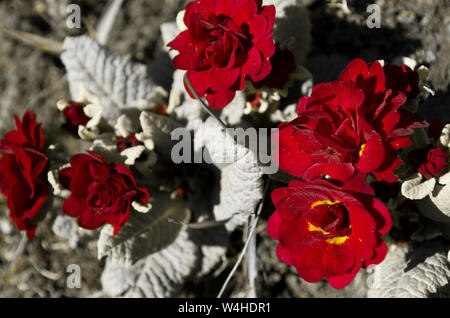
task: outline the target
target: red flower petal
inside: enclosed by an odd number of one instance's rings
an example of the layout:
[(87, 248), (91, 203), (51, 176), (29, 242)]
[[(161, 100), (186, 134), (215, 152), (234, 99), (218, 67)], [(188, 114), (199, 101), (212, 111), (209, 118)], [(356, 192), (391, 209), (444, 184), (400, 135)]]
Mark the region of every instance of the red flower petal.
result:
[(374, 218), (377, 223), (377, 227), (378, 231), (381, 235), (387, 234), (391, 229), (392, 225), (392, 221), (390, 213), (388, 209), (379, 201), (375, 199), (371, 199), (373, 200), (373, 207), (379, 214), (379, 216), (373, 214)]
[(367, 74), (368, 72), (368, 66), (366, 62), (364, 60), (360, 59), (353, 59), (342, 72), (339, 77), (339, 81), (349, 81), (356, 82), (359, 77), (362, 77), (363, 74)]
[[(106, 223), (106, 215), (104, 215), (98, 214), (93, 211), (89, 209), (85, 209), (78, 217), (77, 221), (79, 226), (86, 229), (93, 230), (94, 230), (100, 227)], [(115, 233), (116, 225), (117, 224), (113, 224), (114, 229), (114, 233)]]
[(70, 197), (66, 200), (63, 206), (63, 212), (69, 216), (78, 217), (78, 224), (82, 227), (88, 229), (95, 229), (106, 223), (111, 224), (114, 228), (114, 235), (117, 234), (129, 218), (131, 202), (137, 201), (143, 204), (148, 204), (149, 196), (147, 189), (137, 187), (133, 173), (127, 168), (120, 165), (118, 163), (108, 164), (105, 158), (92, 152), (87, 153), (74, 156), (70, 159), (71, 164), (71, 168), (62, 170), (60, 176), (66, 186), (68, 185), (72, 193)]
[(372, 258), (377, 241), (375, 234), (376, 228), (376, 224), (371, 214), (357, 205), (351, 205), (351, 204), (347, 206), (349, 210), (350, 214), (350, 219), (352, 226), (352, 232), (350, 237), (354, 250), (354, 251), (358, 258), (363, 260)]
[[(276, 240), (279, 240), (279, 228), (281, 223), (281, 219), (277, 213), (276, 210), (269, 219), (268, 221), (267, 228), (267, 232), (269, 236), (270, 237)], [(273, 198), (273, 194), (272, 192), (272, 196)]]
[(262, 62), (261, 68), (259, 73), (255, 75), (251, 75), (250, 78), (253, 82), (257, 82), (262, 80), (266, 78), (271, 72), (272, 71), (272, 67), (270, 62), (269, 59), (264, 59)]
[[(228, 15), (232, 16), (234, 21), (240, 26), (244, 23), (248, 23), (250, 19), (254, 17), (257, 13), (258, 9), (256, 4), (254, 0), (242, 0), (238, 1), (233, 1), (227, 4), (226, 1), (223, 1), (221, 15), (222, 14)], [(228, 12), (224, 11), (229, 8), (230, 8)], [(217, 1), (217, 3), (221, 3), (222, 1)], [(232, 2), (235, 5), (231, 5)]]
[(279, 147), (273, 156), (275, 163), (279, 165), (282, 170), (295, 176), (302, 176), (303, 172), (310, 166), (312, 165), (312, 161), (310, 155), (300, 150), (298, 144), (293, 140), (294, 136), (294, 131), (298, 129), (291, 126), (287, 126), (282, 128), (276, 133), (272, 136), (274, 141)]
[(30, 239), (34, 237), (37, 226), (33, 222), (44, 205), (49, 195), (47, 183), (47, 158), (41, 151), (44, 146), (44, 138), (42, 132), (41, 125), (36, 123), (36, 115), (28, 111), (24, 115), (21, 122), (16, 115), (15, 118), (17, 129), (8, 132), (0, 142), (0, 150), (3, 155), (0, 161), (0, 190), (7, 198), (7, 203), (10, 213), (10, 217), (19, 230), (27, 231), (27, 237)]
[(230, 90), (229, 92), (228, 90), (218, 93), (212, 94), (208, 94), (206, 98), (210, 106), (215, 109), (219, 109), (223, 108), (229, 104), (234, 98), (235, 96), (235, 92)]
[(357, 274), (361, 266), (361, 265), (357, 266), (354, 266), (354, 270), (347, 274), (338, 275), (334, 276), (327, 276), (326, 278), (328, 282), (332, 287), (336, 289), (340, 289), (344, 288), (350, 284), (353, 280)]
[[(220, 1), (212, 0), (199, 0), (186, 6), (184, 21), (188, 29), (179, 34), (177, 38), (169, 43), (169, 48), (179, 50), (179, 55), (174, 58), (174, 64), (176, 68), (188, 70), (188, 77), (200, 97), (206, 96), (212, 108), (222, 108), (232, 101), (235, 91), (244, 89), (246, 78), (259, 82), (270, 74), (271, 66), (269, 59), (275, 52), (275, 47), (272, 38), (275, 10), (274, 6), (263, 6), (259, 0), (224, 0)], [(190, 95), (195, 95), (187, 88)]]
[(361, 149), (359, 152), (359, 159), (356, 164), (356, 168), (362, 172), (368, 173), (377, 169), (381, 166), (385, 159), (385, 151), (382, 139), (380, 135), (375, 133), (370, 137), (369, 137), (368, 141), (362, 145)]
[(262, 56), (260, 52), (256, 46), (253, 46), (253, 48), (249, 50), (248, 54), (248, 58), (245, 64), (243, 65), (242, 70), (243, 73), (248, 75), (249, 76), (253, 76), (259, 73), (260, 72), (263, 61)]
[(281, 200), (291, 195), (292, 195), (295, 190), (290, 188), (278, 188), (271, 192), (271, 198), (274, 205), (277, 205), (279, 202)]
[(80, 125), (84, 126), (88, 123), (91, 118), (87, 116), (84, 112), (84, 108), (86, 105), (81, 103), (77, 103), (72, 101), (70, 101), (68, 106), (63, 110), (64, 120), (65, 118), (65, 123), (63, 127), (65, 128), (74, 134), (78, 134), (78, 128)]
[(401, 165), (403, 164), (403, 161), (398, 158), (396, 158), (393, 162), (387, 165), (384, 165), (376, 171), (372, 172), (373, 176), (379, 181), (384, 181), (389, 183), (393, 183), (398, 181), (399, 180), (398, 176), (394, 175), (394, 171)]
[(268, 222), (268, 235), (280, 242), (277, 248), (277, 256), (281, 261), (294, 265), (300, 277), (309, 282), (314, 282), (326, 278), (334, 288), (343, 288), (349, 284), (362, 266), (379, 263), (385, 255), (385, 246), (379, 235), (387, 232), (391, 226), (391, 220), (388, 210), (378, 201), (374, 200), (371, 194), (357, 193), (356, 182), (362, 182), (362, 178), (357, 174), (350, 182), (354, 184), (349, 187), (352, 192), (323, 180), (314, 180), (306, 182), (296, 181), (291, 181), (287, 188), (276, 189), (272, 195), (276, 210)]
[(409, 66), (405, 65), (398, 66), (386, 62), (383, 68), (386, 75), (386, 87), (390, 89), (394, 89), (400, 91), (409, 97), (415, 97), (419, 92), (419, 88), (418, 86), (419, 82), (419, 78), (418, 73), (412, 70)]
[(325, 164), (316, 163), (306, 170), (303, 175), (303, 179), (308, 180), (312, 180), (318, 177), (330, 176), (334, 180), (340, 181), (340, 182), (344, 183), (354, 175), (355, 171), (353, 165), (349, 163), (347, 164), (323, 163)]
[(86, 202), (85, 198), (78, 198), (72, 195), (64, 202), (63, 207), (63, 212), (67, 215), (73, 217), (78, 217), (83, 214), (83, 213), (87, 208)]
[(281, 243), (277, 245), (276, 252), (277, 257), (283, 262), (289, 265), (293, 266), (294, 264), (292, 260), (290, 249), (285, 248)]
[(378, 241), (379, 244), (376, 247), (374, 251), (374, 256), (371, 260), (365, 261), (365, 262), (363, 266), (365, 268), (369, 268), (375, 265), (379, 264), (385, 259), (388, 249), (386, 244), (383, 240), (379, 238)]

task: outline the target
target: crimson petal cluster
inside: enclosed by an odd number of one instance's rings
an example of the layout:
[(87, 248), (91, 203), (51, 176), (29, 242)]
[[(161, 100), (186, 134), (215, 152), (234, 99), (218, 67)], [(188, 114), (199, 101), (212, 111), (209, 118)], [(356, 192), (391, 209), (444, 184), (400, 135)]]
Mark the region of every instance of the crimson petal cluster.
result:
[(98, 154), (88, 151), (88, 154), (80, 154), (73, 156), (70, 160), (71, 167), (64, 169), (59, 172), (59, 180), (64, 187), (71, 190), (71, 195), (65, 202), (63, 206), (63, 212), (70, 216), (78, 218), (78, 225), (86, 229), (95, 229), (107, 223), (114, 227), (114, 235), (118, 233), (124, 224), (128, 221), (130, 214), (131, 203), (135, 201), (143, 205), (147, 204), (149, 200), (148, 190), (137, 186), (133, 173), (127, 168), (117, 163), (108, 164), (105, 158)]
[[(184, 20), (187, 29), (178, 35), (168, 46), (180, 52), (172, 61), (177, 69), (187, 70), (187, 76), (193, 87), (200, 97), (205, 97), (212, 108), (221, 109), (232, 101), (237, 90), (243, 90), (246, 79), (256, 82), (260, 81), (270, 74), (272, 68), (269, 59), (275, 54), (275, 46), (272, 38), (275, 15), (275, 6), (262, 6), (262, 0), (200, 0), (191, 2), (186, 6)], [(186, 87), (188, 91), (194, 99), (193, 93)]]
[(279, 133), (274, 140), (278, 140), (279, 154), (275, 157), (281, 169), (295, 176), (309, 180), (318, 176), (327, 175), (342, 182), (359, 172), (372, 174), (378, 181), (395, 182), (399, 179), (393, 173), (402, 163), (396, 152), (400, 148), (410, 147), (411, 143), (408, 136), (413, 133), (414, 128), (427, 127), (427, 123), (415, 115), (399, 108), (407, 101), (406, 93), (417, 89), (411, 89), (411, 85), (404, 85), (406, 92), (388, 86), (393, 80), (386, 76), (393, 73), (394, 66), (390, 65), (386, 74), (379, 61), (367, 64), (360, 58), (352, 61), (342, 73), (337, 81), (319, 84), (313, 88), (311, 96), (301, 98), (298, 104), (298, 118), (288, 123), (281, 124)]
[(309, 182), (291, 181), (287, 187), (275, 189), (272, 193), (272, 200), (277, 209), (268, 222), (268, 235), (279, 242), (276, 252), (280, 260), (295, 267), (300, 276), (305, 280), (312, 283), (325, 278), (333, 288), (343, 288), (351, 282), (359, 270), (382, 261), (386, 254), (387, 248), (380, 236), (387, 233), (391, 227), (391, 220), (389, 212), (383, 204), (373, 198), (370, 187), (364, 192), (349, 184), (342, 187), (335, 186), (321, 179)]
[[(310, 96), (299, 99), (297, 110), (298, 117), (292, 121), (281, 124), (272, 139), (278, 148), (274, 153), (274, 159), (284, 171), (304, 181), (291, 181), (287, 187), (274, 190), (271, 197), (276, 210), (268, 222), (268, 235), (278, 241), (277, 256), (285, 263), (295, 266), (300, 276), (308, 282), (315, 282), (324, 278), (335, 288), (343, 288), (352, 281), (359, 269), (380, 263), (385, 257), (387, 248), (380, 236), (390, 231), (392, 221), (389, 212), (383, 204), (375, 199), (374, 191), (365, 181), (368, 173), (379, 181), (391, 183), (399, 181), (394, 172), (402, 163), (396, 150), (412, 146), (409, 137), (415, 129), (427, 127), (428, 123), (417, 116), (400, 107), (409, 99), (418, 95), (418, 74), (405, 65), (397, 66), (387, 63), (383, 66), (380, 62), (367, 63), (359, 58), (349, 63), (336, 81), (315, 85)], [(443, 157), (438, 150), (434, 150), (422, 168), (431, 174), (441, 169)]]
[(122, 137), (116, 136), (116, 144), (118, 148), (120, 151), (124, 151), (126, 149), (134, 147), (142, 144), (137, 138), (135, 133), (131, 133), (128, 137)]
[(415, 170), (421, 173), (425, 179), (435, 178), (439, 178), (447, 172), (448, 162), (449, 157), (446, 151), (442, 147), (438, 146), (434, 147), (432, 146), (428, 146), (423, 149), (419, 149), (414, 151), (409, 154), (409, 160), (414, 170)]
[(78, 134), (78, 128), (80, 125), (84, 126), (88, 123), (91, 118), (85, 115), (84, 110), (85, 104), (72, 101), (69, 101), (68, 105), (63, 110), (63, 114), (65, 121), (63, 127), (72, 133), (76, 135)]
[(9, 209), (11, 218), (15, 223), (18, 229), (26, 231), (29, 240), (34, 237), (37, 227), (34, 221), (38, 214), (42, 209), (49, 195), (47, 180), (47, 166), (48, 160), (46, 156), (42, 151), (44, 148), (44, 137), (42, 131), (41, 124), (37, 125), (36, 115), (28, 111), (23, 116), (22, 121), (15, 115), (15, 120), (17, 129), (8, 132), (0, 142), (0, 152), (2, 156), (0, 159), (0, 190), (3, 195), (7, 196), (7, 205)]

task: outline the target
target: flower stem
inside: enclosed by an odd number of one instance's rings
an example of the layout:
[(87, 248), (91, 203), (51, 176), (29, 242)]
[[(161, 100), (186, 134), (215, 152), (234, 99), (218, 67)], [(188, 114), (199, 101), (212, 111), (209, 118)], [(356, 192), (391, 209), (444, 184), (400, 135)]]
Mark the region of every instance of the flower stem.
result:
[[(251, 298), (256, 298), (256, 293), (255, 282), (257, 270), (256, 246), (256, 235), (251, 236), (247, 237), (249, 244), (245, 257), (246, 265), (247, 282), (249, 290), (246, 297)], [(248, 230), (250, 234), (251, 229), (255, 227), (255, 229), (258, 220), (255, 214), (251, 214), (249, 218), (248, 223)]]
[(198, 94), (193, 87), (188, 77), (187, 78), (187, 74), (185, 74), (184, 77), (184, 81), (185, 83), (196, 98), (197, 99), (199, 100), (201, 104), (203, 109), (212, 117), (224, 128), (226, 129), (227, 127), (219, 118), (219, 117), (212, 112), (210, 106), (201, 98), (200, 98)]
[[(247, 275), (248, 280), (250, 288), (248, 295), (248, 297), (255, 297), (256, 293), (254, 289), (254, 283), (256, 276), (256, 239), (254, 236), (259, 218), (264, 204), (265, 199), (270, 183), (270, 179), (267, 179), (266, 182), (264, 192), (256, 213), (250, 216), (249, 223), (249, 229), (246, 242), (237, 261), (229, 274), (218, 295), (217, 298), (221, 298), (228, 284), (236, 271), (242, 260), (246, 255), (250, 245), (253, 245), (250, 249), (250, 254), (245, 258), (254, 260), (251, 263), (252, 268), (247, 267), (247, 273), (251, 272), (252, 276)], [(251, 296), (252, 292), (255, 296)], [(247, 265), (249, 262), (247, 260)], [(251, 290), (253, 287), (253, 291)]]

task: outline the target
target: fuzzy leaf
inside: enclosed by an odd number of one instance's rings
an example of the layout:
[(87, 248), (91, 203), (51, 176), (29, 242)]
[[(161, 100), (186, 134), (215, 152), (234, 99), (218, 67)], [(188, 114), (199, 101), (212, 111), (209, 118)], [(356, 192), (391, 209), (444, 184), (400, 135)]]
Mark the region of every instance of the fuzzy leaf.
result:
[(140, 116), (141, 127), (142, 127), (144, 134), (158, 139), (158, 137), (166, 138), (171, 135), (172, 131), (180, 125), (170, 118), (166, 116), (160, 115), (150, 112), (142, 112)]
[(106, 266), (102, 276), (102, 283), (104, 291), (113, 296), (118, 296), (126, 292), (126, 296), (131, 297), (141, 297), (154, 298), (173, 297), (178, 290), (188, 278), (192, 276), (197, 266), (197, 261), (199, 254), (199, 249), (193, 242), (188, 239), (189, 235), (186, 230), (182, 230), (174, 242), (165, 248), (144, 258), (133, 266), (128, 268), (117, 265), (110, 264)]
[(204, 276), (224, 259), (228, 238), (226, 232), (214, 229), (209, 229), (200, 231), (183, 228), (174, 242), (165, 248), (144, 258), (131, 267), (125, 267), (107, 262), (101, 280), (104, 291), (111, 296), (146, 297), (150, 298), (159, 297), (175, 297), (180, 288), (191, 278)]
[(443, 146), (444, 147), (450, 148), (450, 124), (446, 124), (443, 129), (439, 140), (439, 145)]
[(446, 184), (448, 185), (439, 185), (436, 187), (436, 191), (435, 191), (429, 196), (431, 200), (434, 204), (440, 211), (442, 213), (448, 217), (450, 218), (450, 185)]
[(153, 208), (147, 213), (132, 214), (129, 220), (116, 236), (112, 236), (112, 229), (109, 225), (102, 229), (98, 242), (98, 259), (107, 256), (109, 262), (119, 264), (125, 266), (130, 266), (146, 256), (161, 250), (170, 245), (177, 237), (181, 229), (181, 225), (169, 221), (169, 219), (180, 220), (185, 220), (187, 217), (187, 211), (181, 200), (171, 200), (168, 194), (159, 194), (151, 198)]
[(128, 148), (126, 149), (121, 152), (121, 155), (127, 158), (125, 162), (125, 164), (130, 165), (134, 165), (136, 161), (142, 154), (145, 150), (145, 147), (141, 145), (139, 145), (134, 147)]
[(449, 283), (450, 273), (449, 263), (447, 256), (449, 245), (445, 246), (437, 240), (427, 242), (415, 249), (393, 245), (390, 248), (386, 258), (382, 263), (374, 267), (373, 271), (368, 281), (369, 287), (368, 296), (374, 298), (426, 298), (434, 294), (438, 293), (439, 289)]
[(438, 223), (437, 224), (441, 229), (445, 237), (450, 237), (450, 184), (449, 186), (450, 173), (448, 173), (443, 176), (439, 178), (439, 180), (434, 187), (433, 191), (429, 195), (423, 199), (417, 202), (418, 208), (422, 215)]
[(126, 268), (118, 264), (112, 263), (107, 260), (105, 267), (101, 276), (101, 282), (104, 292), (110, 296), (115, 297), (123, 295), (127, 291), (134, 286), (137, 278), (143, 266), (134, 265), (136, 266)]
[[(194, 130), (194, 126), (197, 121), (202, 120), (206, 117), (204, 111), (201, 106), (199, 102), (188, 97), (178, 106), (174, 110), (173, 115), (176, 120), (182, 122), (186, 122), (186, 128), (190, 131)], [(181, 99), (182, 94), (175, 93), (172, 91), (171, 93), (177, 94)], [(170, 95), (173, 96), (175, 95)]]
[(401, 187), (401, 191), (402, 195), (411, 200), (419, 200), (424, 198), (428, 195), (431, 194), (435, 186), (436, 182), (435, 178), (431, 178), (423, 182), (422, 181), (422, 175), (418, 173), (417, 175), (403, 182)]
[(198, 128), (194, 136), (194, 150), (199, 151), (203, 145), (205, 150), (206, 159), (211, 159), (210, 162), (220, 169), (220, 187), (216, 193), (217, 197), (213, 199), (213, 202), (218, 202), (213, 209), (216, 221), (232, 218), (230, 222), (226, 225), (227, 229), (231, 231), (237, 226), (244, 224), (250, 214), (254, 213), (258, 202), (262, 199), (263, 187), (262, 177), (263, 173), (262, 169), (258, 163), (256, 155), (243, 145), (235, 144), (231, 136), (222, 131), (218, 123), (210, 118)]
[(156, 150), (164, 155), (167, 159), (171, 159), (172, 144), (171, 139), (171, 135), (174, 129), (178, 128), (179, 124), (169, 117), (161, 115), (156, 114), (151, 112), (142, 112), (139, 118), (140, 120), (142, 131), (142, 135), (137, 137), (145, 143), (149, 141), (152, 141), (156, 147)]
[(72, 98), (75, 100), (78, 95), (79, 88), (81, 83), (85, 85), (87, 89), (99, 97), (101, 104), (105, 109), (103, 113), (104, 117), (113, 127), (116, 119), (120, 116), (121, 110), (127, 109), (138, 101), (147, 100), (151, 100), (159, 95), (157, 87), (151, 78), (148, 68), (142, 64), (132, 62), (129, 57), (124, 57), (114, 53), (103, 47), (93, 39), (87, 36), (81, 36), (77, 37), (67, 37), (64, 42), (64, 49), (61, 58), (66, 68)]
[(450, 185), (450, 173), (448, 173), (444, 175), (439, 178), (439, 184), (444, 185)]

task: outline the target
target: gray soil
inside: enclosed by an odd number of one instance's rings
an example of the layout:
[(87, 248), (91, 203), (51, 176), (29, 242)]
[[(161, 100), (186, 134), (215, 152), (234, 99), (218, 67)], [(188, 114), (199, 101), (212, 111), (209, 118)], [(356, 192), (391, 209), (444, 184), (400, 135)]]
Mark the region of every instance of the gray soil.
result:
[[(368, 61), (383, 59), (391, 61), (400, 56), (407, 56), (430, 68), (429, 82), (436, 91), (436, 95), (421, 105), (421, 114), (428, 120), (439, 119), (450, 122), (450, 3), (446, 0), (348, 0), (350, 13), (329, 6), (329, 1), (315, 0), (301, 0), (311, 12), (313, 44), (305, 66), (314, 74), (316, 82), (335, 79), (350, 59), (360, 57)], [(5, 201), (1, 197), (0, 206), (0, 297), (74, 297), (95, 295), (101, 289), (100, 276), (104, 264), (96, 259), (96, 246), (89, 237), (79, 243), (79, 247), (74, 250), (69, 249), (66, 240), (55, 237), (50, 227), (56, 215), (49, 213), (38, 229), (35, 239), (27, 242), (23, 254), (11, 265), (21, 234), (9, 222)], [(21, 116), (26, 109), (36, 112), (44, 127), (51, 125), (60, 125), (62, 121), (60, 113), (56, 110), (56, 101), (69, 98), (64, 68), (58, 57), (52, 56), (18, 42), (0, 33), (0, 136), (13, 127), (12, 114)], [(67, 35), (86, 33), (89, 26), (95, 26), (107, 1), (87, 0), (74, 1), (62, 0), (0, 0), (0, 27), (31, 32), (59, 41)], [(128, 54), (140, 62), (151, 64), (161, 49), (159, 25), (164, 22), (174, 20), (178, 11), (184, 7), (184, 0), (131, 0), (125, 1), (107, 46), (119, 53)], [(258, 295), (264, 297), (364, 297), (366, 273), (361, 273), (351, 285), (342, 291), (336, 292), (324, 283), (308, 284), (300, 280), (295, 272), (276, 258), (275, 253), (276, 242), (268, 238), (265, 229), (267, 218), (274, 209), (268, 199), (264, 216), (258, 229), (258, 252), (259, 256)], [(229, 250), (230, 264), (218, 278), (188, 283), (183, 294), (193, 297), (215, 297), (242, 247), (242, 233), (234, 233), (232, 245)], [(65, 8), (70, 3), (77, 3), (82, 7), (83, 26), (82, 30), (69, 30), (65, 25)], [(68, 289), (66, 268), (68, 264), (83, 264), (81, 289)], [(370, 29), (366, 27), (367, 5), (376, 2), (381, 8), (381, 29)], [(226, 293), (237, 294), (245, 285), (243, 272), (239, 270)]]

